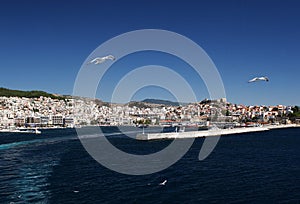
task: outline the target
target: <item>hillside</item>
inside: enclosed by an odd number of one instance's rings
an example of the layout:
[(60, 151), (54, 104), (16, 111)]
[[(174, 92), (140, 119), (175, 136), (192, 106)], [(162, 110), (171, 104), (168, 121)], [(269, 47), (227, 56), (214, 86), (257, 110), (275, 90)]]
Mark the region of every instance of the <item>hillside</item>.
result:
[(0, 87), (0, 96), (13, 97), (22, 97), (33, 98), (37, 98), (41, 96), (53, 98), (51, 99), (65, 99), (65, 97), (61, 96), (59, 96), (42, 91), (35, 90), (31, 91), (27, 91), (15, 90), (8, 89)]
[(188, 103), (175, 102), (166, 100), (156, 99), (144, 99), (146, 100), (141, 101), (145, 103), (156, 104), (171, 106), (174, 106), (185, 105)]

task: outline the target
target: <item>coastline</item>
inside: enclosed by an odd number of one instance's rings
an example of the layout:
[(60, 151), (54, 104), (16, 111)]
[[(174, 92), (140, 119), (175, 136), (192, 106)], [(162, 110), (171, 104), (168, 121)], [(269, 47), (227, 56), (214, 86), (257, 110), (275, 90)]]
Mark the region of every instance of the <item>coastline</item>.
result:
[(150, 140), (169, 139), (178, 139), (193, 138), (208, 137), (213, 136), (234, 135), (244, 133), (257, 132), (268, 131), (273, 129), (277, 129), (292, 128), (300, 127), (300, 125), (292, 124), (288, 124), (290, 125), (271, 125), (259, 127), (246, 127), (230, 129), (215, 129), (199, 131), (181, 132), (161, 133), (146, 133), (144, 134), (140, 133), (136, 135), (136, 139), (139, 140)]
[[(139, 133), (136, 135), (136, 139), (139, 140), (147, 140), (168, 139), (176, 139), (193, 138), (204, 137), (215, 136), (232, 135), (244, 133), (256, 132), (267, 131), (271, 130), (276, 129), (295, 128), (300, 127), (300, 124), (289, 124), (285, 125), (279, 124), (281, 125), (267, 125), (259, 127), (240, 127), (229, 129), (217, 129), (203, 130), (195, 131), (179, 132), (151, 133)], [(52, 127), (25, 128), (5, 129), (0, 129), (0, 133), (37, 133), (32, 130), (44, 130), (65, 129), (73, 129), (87, 127), (93, 127), (91, 126), (69, 127), (62, 127), (54, 126)], [(96, 126), (95, 124), (94, 127)]]
[(300, 124), (289, 124), (285, 125), (279, 124), (281, 125), (268, 125), (264, 126), (271, 130), (272, 129), (278, 129), (289, 128), (296, 127), (300, 127)]

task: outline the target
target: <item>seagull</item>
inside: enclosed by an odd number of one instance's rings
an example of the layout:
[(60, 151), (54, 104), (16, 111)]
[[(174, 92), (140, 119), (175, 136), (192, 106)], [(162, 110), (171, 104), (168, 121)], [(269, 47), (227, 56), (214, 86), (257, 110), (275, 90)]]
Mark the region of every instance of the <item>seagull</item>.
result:
[(256, 77), (248, 81), (248, 83), (259, 81), (264, 81), (268, 82), (270, 80), (266, 77)]
[(105, 62), (106, 60), (110, 60), (114, 61), (115, 59), (116, 58), (112, 55), (106, 55), (108, 56), (101, 57), (97, 57), (89, 61), (88, 64), (99, 64)]
[(162, 181), (164, 182), (159, 183), (159, 185), (166, 185), (167, 181), (167, 180)]

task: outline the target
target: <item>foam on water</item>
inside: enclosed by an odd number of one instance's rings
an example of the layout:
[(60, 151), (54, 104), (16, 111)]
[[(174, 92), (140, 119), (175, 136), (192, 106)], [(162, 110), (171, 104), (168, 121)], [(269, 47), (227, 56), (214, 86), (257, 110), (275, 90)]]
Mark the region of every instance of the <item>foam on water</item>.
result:
[[(293, 129), (286, 130), (272, 130), (265, 132), (253, 133), (222, 137), (213, 153), (205, 160), (200, 162), (197, 158), (203, 139), (196, 139), (194, 144), (190, 150), (180, 161), (164, 171), (155, 174), (142, 176), (131, 176), (119, 174), (103, 167), (89, 156), (78, 139), (75, 131), (62, 130), (50, 131), (39, 138), (29, 137), (33, 140), (14, 142), (8, 137), (0, 137), (2, 143), (0, 154), (0, 203), (140, 203), (196, 203), (223, 202), (227, 203), (238, 202), (264, 203), (277, 202), (298, 203), (300, 199), (300, 170), (300, 151), (299, 147), (300, 143), (299, 130)], [(90, 139), (98, 137), (108, 136), (110, 141), (125, 151), (137, 150), (142, 154), (146, 154), (150, 150), (156, 150), (164, 147), (168, 141), (150, 141), (143, 142), (132, 140), (119, 132), (108, 132), (103, 134), (86, 134), (83, 139)], [(123, 133), (133, 134), (139, 130), (128, 130)], [(164, 187), (157, 184), (167, 179), (168, 181)]]
[(111, 136), (120, 136), (120, 135), (124, 136), (124, 135), (134, 138), (136, 133), (140, 132), (138, 131), (128, 131), (124, 132), (118, 132), (110, 133), (98, 134), (100, 133), (83, 135), (77, 137), (73, 135), (73, 136), (60, 137), (56, 137), (41, 139), (28, 140), (26, 141), (14, 142), (0, 145), (0, 150), (5, 150), (16, 147), (21, 146), (34, 144), (39, 143), (46, 144), (52, 142), (56, 142), (70, 140), (79, 139), (77, 138), (84, 139), (89, 139), (106, 136), (110, 137)]
[(34, 143), (37, 143), (42, 141), (44, 141), (39, 139), (37, 140), (32, 140), (26, 141), (16, 142), (5, 144), (1, 144), (0, 146), (0, 150), (4, 150), (12, 148), (17, 146), (26, 145)]

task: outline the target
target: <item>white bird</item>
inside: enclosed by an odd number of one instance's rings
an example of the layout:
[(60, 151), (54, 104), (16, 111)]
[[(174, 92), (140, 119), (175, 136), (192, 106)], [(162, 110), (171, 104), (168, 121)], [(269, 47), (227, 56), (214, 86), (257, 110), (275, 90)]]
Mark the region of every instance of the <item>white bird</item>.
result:
[(248, 81), (248, 83), (259, 81), (264, 81), (268, 82), (270, 80), (266, 77), (256, 77)]
[(162, 181), (164, 182), (159, 183), (159, 185), (166, 185), (167, 181), (167, 180)]
[(106, 60), (110, 60), (114, 61), (115, 59), (116, 58), (112, 55), (106, 55), (108, 56), (101, 57), (97, 57), (89, 61), (88, 64), (93, 64), (91, 63), (95, 64), (99, 64), (105, 62)]

